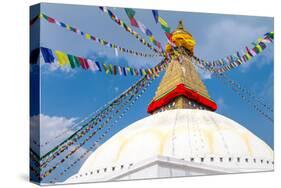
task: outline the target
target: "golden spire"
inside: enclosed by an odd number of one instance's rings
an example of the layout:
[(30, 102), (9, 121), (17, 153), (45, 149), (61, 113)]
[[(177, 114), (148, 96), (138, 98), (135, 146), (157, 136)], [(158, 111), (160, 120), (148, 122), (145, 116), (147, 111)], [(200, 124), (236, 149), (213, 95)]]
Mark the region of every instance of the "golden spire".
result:
[[(217, 106), (211, 99), (209, 95), (206, 87), (202, 81), (194, 66), (191, 61), (192, 61), (191, 52), (193, 55), (193, 49), (196, 43), (191, 34), (185, 29), (182, 21), (180, 21), (177, 27), (173, 32), (171, 37), (172, 41), (176, 46), (172, 49), (171, 44), (167, 44), (166, 49), (168, 53), (177, 54), (177, 56), (171, 59), (164, 75), (158, 87), (154, 97), (148, 108), (148, 113), (154, 113), (160, 111), (172, 109), (176, 109), (193, 108), (211, 110), (216, 110)], [(190, 53), (186, 53), (187, 50)]]
[(174, 33), (172, 34), (181, 32), (189, 35), (192, 37), (192, 36), (185, 28), (182, 20), (180, 20), (177, 27), (175, 31), (172, 32)]
[(183, 22), (184, 21), (180, 20), (178, 25), (176, 29), (178, 30), (181, 29), (179, 30), (184, 30), (184, 27)]

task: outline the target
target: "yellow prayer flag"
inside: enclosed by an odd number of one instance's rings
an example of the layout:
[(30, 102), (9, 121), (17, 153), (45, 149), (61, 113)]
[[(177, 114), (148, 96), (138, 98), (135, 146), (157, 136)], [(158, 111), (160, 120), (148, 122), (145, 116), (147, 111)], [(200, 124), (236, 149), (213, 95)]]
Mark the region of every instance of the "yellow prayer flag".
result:
[(251, 59), (251, 55), (250, 57), (249, 53), (247, 53), (245, 54), (249, 61)]
[(67, 54), (64, 53), (60, 51), (56, 50), (55, 52), (60, 66), (65, 66), (66, 64), (70, 64)]
[(69, 30), (70, 30), (70, 25), (66, 24), (66, 29)]
[(160, 24), (166, 27), (168, 27), (168, 24), (167, 23), (164, 19), (159, 16), (158, 15), (158, 20)]
[(255, 46), (258, 48), (259, 52), (262, 52), (262, 49), (260, 45), (259, 44)]
[(87, 33), (85, 35), (86, 40), (87, 39), (91, 39), (91, 35)]
[(150, 36), (149, 39), (152, 43), (154, 40), (155, 40), (153, 36)]

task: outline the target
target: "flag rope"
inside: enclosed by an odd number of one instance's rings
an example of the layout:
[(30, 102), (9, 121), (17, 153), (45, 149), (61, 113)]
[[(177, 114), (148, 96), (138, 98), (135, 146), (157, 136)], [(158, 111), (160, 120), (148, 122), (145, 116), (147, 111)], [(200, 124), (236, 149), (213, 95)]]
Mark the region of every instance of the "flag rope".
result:
[[(112, 115), (106, 120), (105, 121), (102, 125), (100, 125), (98, 129), (90, 134), (84, 141), (80, 142), (78, 146), (77, 146), (67, 154), (66, 155), (63, 159), (59, 160), (56, 164), (44, 172), (41, 178), (44, 178), (51, 174), (58, 166), (62, 164), (68, 159), (84, 145), (95, 135), (96, 135), (97, 131), (99, 131), (103, 129), (110, 121), (113, 117), (117, 115), (128, 103), (132, 101), (132, 100), (139, 92), (142, 87), (146, 85), (140, 85), (140, 86), (136, 88), (136, 89), (128, 99), (123, 103), (119, 109), (117, 109), (113, 114), (115, 115)], [(145, 80), (144, 84), (148, 81), (146, 80)]]
[[(130, 109), (139, 98), (140, 97), (142, 96), (150, 85), (154, 79), (155, 78), (150, 78), (153, 80), (150, 80), (146, 86), (143, 89), (140, 93), (129, 105), (126, 109), (124, 109), (120, 116), (119, 116), (117, 121), (115, 121), (106, 129), (105, 133), (101, 135), (98, 139), (98, 141), (96, 141), (91, 145), (89, 149), (88, 149), (73, 162), (65, 169), (61, 172), (58, 174), (61, 176), (63, 175), (69, 170), (76, 164), (81, 160), (90, 154), (90, 152), (97, 148), (98, 147), (100, 143), (103, 139), (108, 133), (111, 129)], [(50, 181), (51, 184), (57, 180), (57, 176)]]
[(148, 47), (148, 48), (152, 50), (156, 53), (157, 53), (161, 56), (165, 56), (165, 53), (161, 50), (155, 48), (149, 43), (144, 39), (135, 31), (127, 25), (124, 21), (120, 19), (110, 10), (106, 7), (102, 7), (103, 6), (99, 7), (99, 9), (106, 14), (116, 23), (121, 27), (123, 28), (137, 39), (144, 45)]
[(101, 109), (106, 107), (107, 104), (103, 105), (105, 106), (102, 106), (95, 111), (91, 113), (82, 119), (78, 122), (73, 125), (67, 130), (63, 131), (55, 136), (54, 138), (48, 140), (43, 142), (43, 144), (38, 143), (37, 141), (33, 140), (33, 144), (34, 144), (39, 147), (45, 147), (52, 143), (57, 139), (68, 134), (69, 133), (73, 131), (77, 131), (77, 129), (82, 127), (84, 122), (90, 121), (91, 118), (101, 111)]
[(220, 73), (221, 74), (215, 73), (215, 77), (222, 81), (222, 83), (226, 84), (232, 91), (238, 95), (241, 99), (245, 101), (261, 115), (267, 120), (273, 123), (273, 119), (270, 115), (263, 111), (257, 103), (252, 101), (247, 94), (243, 94), (239, 88), (232, 84), (232, 82), (224, 75), (226, 74)]
[[(85, 129), (87, 124), (86, 124), (67, 139), (62, 142), (51, 150), (41, 157), (40, 160), (43, 160), (44, 159), (59, 149), (65, 144), (66, 144), (66, 141), (70, 138), (75, 138), (74, 135), (78, 133), (80, 131), (84, 129)], [(118, 99), (124, 95), (124, 93), (128, 92), (128, 91), (132, 90), (133, 87), (135, 87), (135, 85), (143, 80), (144, 79), (140, 79), (137, 83), (132, 86), (127, 90), (123, 93), (117, 97), (113, 101), (111, 104), (112, 104)], [(156, 65), (156, 67), (159, 66), (159, 67), (163, 67), (164, 68), (160, 69), (162, 71), (165, 67), (166, 66), (165, 61), (161, 61), (158, 65)], [(148, 74), (145, 76), (149, 78), (150, 76), (154, 77), (154, 75), (158, 75), (158, 72), (152, 72), (151, 75)]]
[(37, 19), (42, 19), (46, 21), (48, 22), (46, 23), (54, 24), (61, 27), (62, 28), (66, 29), (67, 31), (71, 31), (88, 40), (90, 40), (100, 44), (100, 45), (112, 48), (113, 49), (117, 50), (124, 53), (130, 53), (128, 54), (144, 57), (156, 57), (163, 56), (160, 54), (149, 54), (142, 52), (140, 52), (125, 48), (113, 43), (107, 41), (98, 37), (82, 31), (76, 27), (70, 25), (60, 21), (56, 19), (46, 15), (42, 13), (41, 13), (38, 15), (30, 21), (30, 25), (33, 25)]
[[(81, 68), (84, 70), (90, 70), (94, 72), (104, 72), (107, 74), (117, 76), (115, 75), (126, 76), (128, 75), (135, 76), (152, 75), (160, 72), (165, 68), (165, 64), (158, 65), (151, 68), (134, 68), (130, 66), (122, 66), (110, 64), (104, 63), (106, 62), (101, 62), (82, 57), (76, 56), (77, 55), (68, 54), (59, 50), (54, 50), (44, 47), (40, 47), (40, 51), (46, 64), (57, 64), (57, 66), (61, 68), (65, 67), (73, 69), (77, 68)], [(32, 56), (30, 59), (30, 64), (35, 64), (38, 62), (37, 59), (34, 54), (33, 51), (37, 51), (37, 49), (36, 49), (31, 52)], [(37, 57), (40, 53), (36, 53)], [(161, 61), (165, 61), (165, 58), (164, 60)]]
[[(66, 139), (59, 144), (44, 155), (40, 158), (40, 160), (41, 162), (44, 158), (47, 162), (43, 162), (41, 163), (45, 165), (45, 164), (50, 161), (53, 160), (54, 157), (59, 155), (61, 151), (63, 151), (70, 146), (77, 142), (79, 138), (86, 134), (86, 131), (84, 131), (89, 129), (89, 127), (93, 128), (93, 126), (99, 123), (105, 115), (104, 114), (105, 112), (107, 116), (114, 108), (113, 107), (120, 104), (117, 103), (124, 99), (123, 98), (127, 96), (144, 81), (144, 79), (145, 77), (138, 81), (124, 92), (117, 97), (110, 103), (109, 102), (108, 106), (99, 113), (94, 117), (93, 117), (91, 121), (84, 125), (78, 130)], [(95, 122), (94, 125), (89, 123), (92, 123)], [(106, 112), (109, 111), (108, 113)]]
[(243, 64), (248, 62), (253, 58), (258, 55), (266, 49), (267, 45), (273, 43), (274, 37), (274, 32), (269, 32), (265, 34), (264, 33), (264, 37), (258, 39), (258, 43), (254, 43), (253, 42), (254, 46), (253, 48), (245, 47), (245, 51), (240, 50), (235, 53), (235, 54), (227, 56), (228, 57), (218, 59), (213, 61), (207, 61), (199, 58), (195, 56), (191, 56), (194, 58), (194, 62), (201, 68), (203, 67), (201, 66), (212, 68), (210, 69), (206, 69), (210, 72), (221, 73), (232, 70), (233, 69), (238, 67)]
[(135, 16), (135, 10), (131, 8), (124, 8), (125, 11), (130, 21), (131, 25), (135, 27), (140, 29), (142, 32), (143, 33), (149, 38), (150, 42), (151, 42), (160, 49), (162, 53), (164, 52), (163, 47), (159, 41), (157, 40), (156, 39), (151, 30), (144, 25), (141, 21), (136, 19)]
[[(70, 146), (75, 144), (80, 139), (89, 133), (90, 133), (91, 130), (101, 122), (98, 122), (93, 125), (92, 125), (86, 129), (85, 130), (85, 131), (79, 134), (78, 132), (78, 137), (74, 140), (72, 142), (68, 142), (68, 144), (60, 150), (53, 155), (52, 156), (54, 157), (49, 158), (40, 165), (42, 167), (40, 168), (45, 168), (50, 161), (55, 159), (55, 158), (61, 154), (69, 148), (70, 148)], [(112, 119), (112, 114), (110, 117), (105, 120), (101, 126), (90, 134), (86, 140), (86, 141), (91, 138), (101, 129), (100, 127), (105, 125), (106, 124)], [(87, 142), (83, 142), (79, 144), (80, 145), (71, 151), (75, 151), (74, 152), (70, 152), (68, 157), (68, 155), (67, 154), (67, 158), (73, 154), (83, 145)], [(142, 86), (140, 85), (134, 89), (138, 90), (137, 89)], [(115, 113), (119, 111), (118, 108), (115, 112)], [(133, 94), (135, 90), (132, 90), (132, 92)], [(103, 120), (106, 117), (102, 117)]]

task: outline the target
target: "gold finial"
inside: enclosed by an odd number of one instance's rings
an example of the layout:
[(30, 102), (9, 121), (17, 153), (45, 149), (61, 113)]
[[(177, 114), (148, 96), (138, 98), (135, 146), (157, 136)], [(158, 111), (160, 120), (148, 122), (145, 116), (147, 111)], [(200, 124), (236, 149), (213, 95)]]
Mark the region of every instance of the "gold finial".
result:
[(184, 27), (183, 21), (181, 20), (180, 20), (178, 25), (176, 29), (185, 30)]
[[(182, 20), (180, 20), (177, 27), (171, 34), (172, 34), (170, 39), (173, 44), (178, 47), (182, 46), (183, 47), (193, 54), (196, 43), (195, 38), (194, 40), (192, 36), (185, 28)], [(166, 46), (166, 52), (171, 53), (169, 52), (174, 52), (173, 48), (171, 46), (169, 42)]]

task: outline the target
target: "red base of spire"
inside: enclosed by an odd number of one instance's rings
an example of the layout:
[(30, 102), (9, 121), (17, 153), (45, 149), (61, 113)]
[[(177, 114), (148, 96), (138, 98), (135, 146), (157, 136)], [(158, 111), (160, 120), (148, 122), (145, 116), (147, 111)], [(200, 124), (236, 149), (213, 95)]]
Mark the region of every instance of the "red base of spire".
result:
[(161, 98), (155, 101), (152, 101), (149, 105), (147, 111), (148, 113), (152, 113), (153, 112), (159, 108), (166, 105), (172, 101), (175, 98), (179, 96), (183, 96), (204, 106), (214, 111), (218, 108), (217, 107), (216, 103), (210, 100), (196, 92), (190, 89), (186, 88), (184, 84), (178, 84), (176, 88)]

